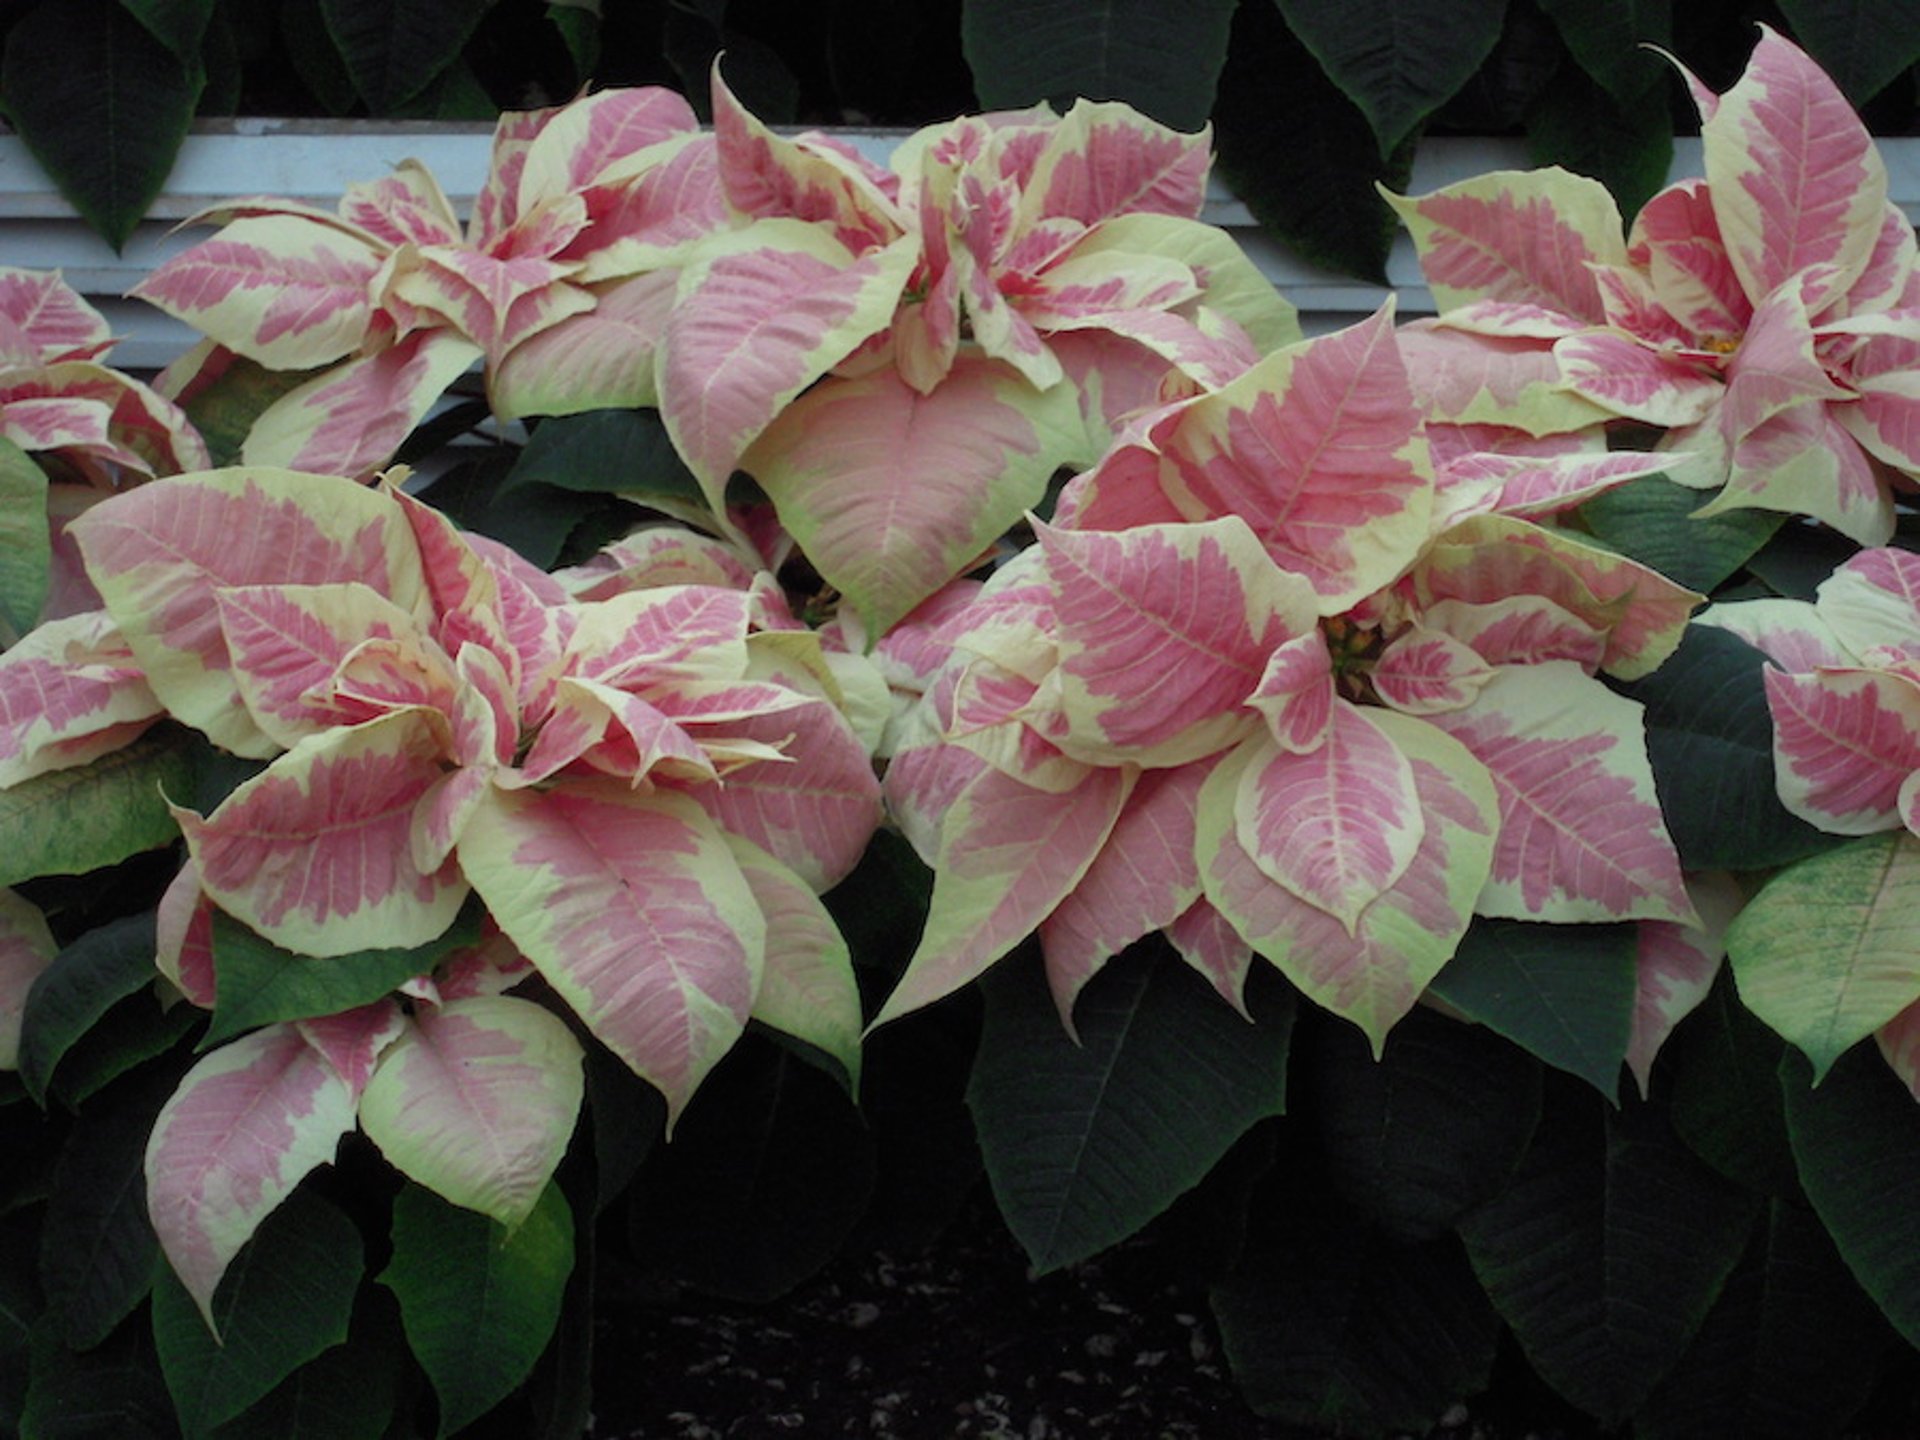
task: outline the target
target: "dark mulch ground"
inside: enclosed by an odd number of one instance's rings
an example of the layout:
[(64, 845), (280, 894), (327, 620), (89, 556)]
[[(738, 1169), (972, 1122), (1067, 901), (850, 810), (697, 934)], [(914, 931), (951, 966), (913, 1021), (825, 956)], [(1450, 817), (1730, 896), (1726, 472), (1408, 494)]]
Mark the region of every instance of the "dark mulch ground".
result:
[[(1250, 1413), (1231, 1376), (1201, 1288), (1171, 1283), (1150, 1255), (1127, 1247), (1067, 1271), (1029, 1279), (1024, 1257), (982, 1194), (934, 1246), (914, 1251), (871, 1251), (842, 1259), (774, 1305), (756, 1307), (680, 1297), (673, 1305), (611, 1312), (596, 1335), (596, 1440), (764, 1440), (768, 1437), (906, 1437), (911, 1440), (987, 1437), (999, 1440), (1307, 1440), (1308, 1433)], [(1509, 1419), (1485, 1401), (1453, 1407), (1430, 1434), (1447, 1440), (1589, 1440), (1591, 1431), (1574, 1420), (1542, 1423), (1536, 1397), (1534, 1414)]]

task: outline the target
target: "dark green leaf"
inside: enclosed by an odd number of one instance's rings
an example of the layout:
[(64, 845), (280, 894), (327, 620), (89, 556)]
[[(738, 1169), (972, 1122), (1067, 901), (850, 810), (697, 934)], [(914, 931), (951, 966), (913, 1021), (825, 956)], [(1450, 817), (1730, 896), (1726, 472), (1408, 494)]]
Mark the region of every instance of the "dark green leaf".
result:
[(1249, 1404), (1259, 1412), (1320, 1433), (1379, 1434), (1392, 1430), (1428, 1431), (1457, 1398), (1486, 1388), (1501, 1328), (1452, 1235), (1416, 1246), (1390, 1244), (1378, 1231), (1364, 1226), (1333, 1197), (1289, 1187), (1256, 1199), (1256, 1239), (1241, 1267), (1212, 1289), (1211, 1298), (1229, 1360)]
[(1438, 998), (1549, 1064), (1586, 1080), (1608, 1098), (1614, 1098), (1629, 1042), (1637, 983), (1635, 925), (1555, 924), (1475, 918), (1455, 954), (1429, 987)]
[(80, 1354), (63, 1344), (56, 1321), (49, 1317), (34, 1329), (31, 1380), (20, 1431), (25, 1440), (173, 1440), (177, 1436), (166, 1393), (159, 1381), (151, 1337), (140, 1325), (124, 1327), (104, 1345)]
[(663, 51), (703, 120), (711, 118), (707, 98), (713, 64), (723, 54), (726, 84), (747, 109), (767, 124), (790, 125), (797, 121), (801, 84), (776, 48), (740, 31), (718, 29), (717, 22), (694, 15), (692, 7), (675, 6), (669, 9), (663, 37)]
[(197, 116), (231, 116), (237, 113), (242, 93), (243, 75), (239, 36), (231, 5), (217, 5), (204, 37), (200, 58), (206, 76), (196, 107)]
[(1689, 625), (1676, 652), (1653, 675), (1620, 688), (1644, 705), (1649, 755), (1666, 823), (1684, 865), (1690, 869), (1755, 869), (1785, 864), (1840, 843), (1787, 812), (1778, 799), (1774, 776), (1772, 721), (1764, 690), (1765, 656), (1735, 636), (1716, 627)]
[(1153, 0), (965, 0), (962, 9), (962, 45), (982, 107), (992, 111), (1050, 101), (1063, 110), (1075, 97), (1123, 101), (1170, 126), (1191, 132), (1206, 124), (1227, 47), (1235, 0), (1201, 0), (1174, 8)]
[(1220, 173), (1261, 223), (1310, 262), (1385, 286), (1387, 261), (1399, 224), (1376, 190), (1376, 183), (1404, 193), (1411, 176), (1413, 144), (1405, 143), (1383, 162), (1365, 117), (1328, 80), (1315, 59), (1287, 29), (1276, 9), (1265, 0), (1249, 0), (1235, 14), (1232, 40), (1213, 116)]
[(1678, 1136), (1720, 1173), (1752, 1190), (1796, 1200), (1800, 1194), (1777, 1076), (1785, 1043), (1739, 1002), (1730, 972), (1723, 970), (1709, 995), (1673, 1036), (1662, 1055), (1670, 1070), (1671, 1121)]
[(70, 1349), (86, 1350), (98, 1345), (135, 1309), (151, 1287), (158, 1247), (145, 1207), (144, 1153), (153, 1122), (177, 1080), (169, 1073), (129, 1082), (82, 1109), (56, 1166), (39, 1253), (39, 1272), (50, 1315)]
[(463, 58), (458, 58), (415, 95), (395, 105), (387, 112), (392, 118), (442, 122), (490, 120), (497, 117), (500, 108), (491, 98), (470, 64)]
[(1666, 184), (1673, 158), (1672, 125), (1665, 108), (1651, 95), (1620, 103), (1570, 62), (1529, 109), (1527, 121), (1530, 160), (1537, 166), (1557, 165), (1601, 181), (1610, 191), (1623, 218), (1632, 216)]
[(1737, 1436), (1744, 1440), (1819, 1440), (1838, 1434), (1868, 1396), (1878, 1358), (1892, 1336), (1845, 1267), (1818, 1218), (1798, 1204), (1775, 1199), (1692, 1344), (1634, 1419), (1635, 1440), (1697, 1440), (1704, 1436)]
[(1587, 502), (1579, 512), (1594, 536), (1611, 548), (1652, 567), (1678, 583), (1705, 594), (1737, 572), (1786, 523), (1785, 515), (1756, 509), (1738, 509), (1703, 518), (1689, 518), (1704, 502), (1701, 492), (1675, 484), (1662, 476), (1648, 476), (1615, 488)]
[(1911, 0), (1780, 0), (1780, 10), (1792, 26), (1797, 41), (1839, 86), (1855, 107), (1861, 106), (1891, 83), (1902, 71), (1920, 61), (1920, 29)]
[(66, 1108), (77, 1108), (108, 1085), (148, 1061), (173, 1049), (180, 1040), (204, 1022), (204, 1011), (182, 1002), (163, 1009), (156, 994), (147, 988), (116, 1004), (70, 1049), (60, 1063), (53, 1080), (52, 1093)]
[(86, 933), (64, 948), (34, 982), (26, 1000), (19, 1056), (20, 1076), (35, 1099), (43, 1105), (54, 1069), (68, 1052), (116, 1003), (151, 985), (155, 979), (155, 915), (149, 913), (114, 921)]
[(153, 1329), (163, 1372), (186, 1440), (195, 1440), (250, 1407), (306, 1363), (346, 1339), (363, 1263), (360, 1235), (341, 1210), (307, 1190), (298, 1190), (268, 1216), (222, 1278), (211, 1307), (220, 1338), (211, 1334), (192, 1298), (164, 1262), (158, 1266), (153, 1298)]
[(200, 64), (202, 43), (215, 9), (216, 0), (120, 0), (121, 4), (189, 71)]
[(188, 795), (195, 777), (185, 734), (168, 726), (83, 766), (42, 774), (0, 792), (0, 833), (8, 841), (0, 851), (0, 885), (12, 885), (40, 875), (81, 875), (177, 840), (180, 833), (167, 807), (166, 795)]
[(827, 1262), (858, 1219), (872, 1189), (873, 1145), (856, 1110), (836, 1082), (779, 1048), (750, 1036), (736, 1045), (695, 1094), (668, 1144), (658, 1147), (639, 1172), (631, 1216), (631, 1239), (638, 1258), (667, 1275), (728, 1298), (759, 1302), (781, 1295)]
[(29, 1248), (18, 1222), (0, 1228), (0, 1434), (19, 1434), (30, 1381), (33, 1322), (41, 1308)]
[(1293, 32), (1314, 56), (1330, 79), (1367, 118), (1382, 158), (1390, 155), (1415, 132), (1421, 121), (1465, 85), (1491, 52), (1501, 33), (1507, 0), (1451, 0), (1447, 3), (1409, 3), (1405, 0), (1346, 0), (1334, 5), (1321, 0), (1275, 0)]
[(207, 442), (214, 466), (237, 464), (243, 443), (256, 420), (269, 406), (319, 372), (315, 371), (275, 371), (239, 355), (218, 356), (188, 388), (180, 404)]
[(0, 85), (8, 117), (70, 205), (118, 251), (163, 187), (191, 120), (202, 81), (114, 0), (53, 0), (29, 11), (8, 32)]
[(361, 97), (376, 116), (387, 115), (424, 90), (457, 59), (493, 0), (320, 0), (323, 18)]
[(1663, 125), (1669, 124), (1662, 89), (1658, 96), (1649, 93), (1665, 85), (1672, 72), (1668, 61), (1644, 47), (1672, 48), (1672, 0), (1611, 0), (1601, 5), (1588, 0), (1539, 0), (1542, 9), (1550, 16), (1580, 67), (1620, 105), (1642, 104), (1659, 115)]
[(445, 410), (433, 415), (414, 429), (395, 453), (394, 463), (415, 466), (471, 432), (492, 414), (485, 400), (465, 400), (449, 405)]
[(442, 935), (419, 946), (361, 951), (347, 956), (320, 958), (284, 950), (221, 912), (213, 917), (216, 999), (213, 1019), (199, 1046), (202, 1050), (265, 1024), (339, 1013), (382, 998), (407, 979), (428, 972), (449, 953), (479, 941), (482, 909), (471, 901)]
[(359, 97), (338, 47), (327, 30), (320, 0), (281, 0), (278, 15), (282, 45), (301, 81), (327, 112), (344, 116), (356, 106)]
[(529, 484), (504, 494), (501, 486), (513, 463), (512, 452), (498, 451), (454, 467), (428, 487), (423, 497), (460, 525), (506, 543), (528, 561), (545, 570), (559, 561), (570, 535), (591, 515), (609, 504), (629, 515), (633, 514), (620, 502), (568, 492), (547, 485)]
[(1835, 1064), (1818, 1087), (1811, 1086), (1811, 1067), (1804, 1057), (1790, 1051), (1781, 1066), (1788, 1127), (1804, 1189), (1856, 1279), (1910, 1345), (1920, 1345), (1920, 1204), (1920, 1108), (1872, 1045), (1861, 1044)]
[(1832, 572), (1858, 552), (1860, 546), (1830, 530), (1803, 521), (1784, 526), (1752, 558), (1747, 567), (1776, 594), (1783, 597), (1811, 601), (1815, 599), (1818, 587)]
[(1249, 987), (1258, 1023), (1249, 1025), (1162, 941), (1153, 938), (1111, 961), (1080, 995), (1074, 1014), (1080, 1044), (1066, 1034), (1040, 968), (1025, 954), (995, 969), (984, 986), (987, 1019), (967, 1096), (1000, 1212), (1037, 1270), (1043, 1273), (1091, 1256), (1136, 1232), (1199, 1182), (1236, 1140), (1259, 1119), (1283, 1113), (1294, 996), (1281, 986)]
[(1463, 1024), (1418, 1007), (1389, 1033), (1381, 1060), (1374, 1061), (1364, 1037), (1353, 1026), (1315, 1025), (1294, 1074), (1300, 1097), (1296, 1112), (1311, 1119), (1325, 1152), (1329, 1181), (1397, 1240), (1418, 1243), (1450, 1230), (1461, 1215), (1502, 1188), (1529, 1142), (1540, 1110), (1540, 1067), (1533, 1058), (1484, 1028)]
[(574, 4), (549, 3), (546, 8), (547, 17), (561, 35), (573, 64), (576, 81), (583, 85), (593, 77), (599, 66), (601, 50), (601, 18), (597, 11)]
[(1590, 1096), (1573, 1095), (1550, 1107), (1510, 1187), (1467, 1217), (1460, 1227), (1476, 1272), (1532, 1365), (1560, 1394), (1610, 1426), (1632, 1413), (1679, 1358), (1745, 1246), (1757, 1201), (1710, 1169), (1674, 1137), (1661, 1110), (1635, 1101), (1612, 1115)]
[(8, 646), (36, 625), (46, 596), (51, 555), (47, 509), (47, 477), (25, 450), (0, 436), (0, 646)]
[[(326, 1350), (286, 1378), (242, 1414), (214, 1428), (209, 1440), (384, 1440), (396, 1433), (391, 1429), (407, 1347), (389, 1298), (381, 1308), (365, 1302), (354, 1318), (348, 1342)], [(385, 1309), (385, 1325), (364, 1323), (367, 1311)]]
[(500, 488), (503, 495), (535, 482), (567, 491), (624, 495), (642, 503), (655, 498), (705, 508), (702, 490), (669, 439), (657, 411), (630, 409), (594, 411), (543, 420), (535, 429)]
[(440, 1402), (440, 1436), (460, 1429), (504, 1399), (524, 1380), (552, 1336), (573, 1258), (573, 1220), (566, 1198), (550, 1182), (525, 1222), (510, 1233), (497, 1220), (450, 1204), (420, 1186), (409, 1184), (394, 1202), (392, 1261), (378, 1279), (398, 1298), (409, 1346), (432, 1380)]

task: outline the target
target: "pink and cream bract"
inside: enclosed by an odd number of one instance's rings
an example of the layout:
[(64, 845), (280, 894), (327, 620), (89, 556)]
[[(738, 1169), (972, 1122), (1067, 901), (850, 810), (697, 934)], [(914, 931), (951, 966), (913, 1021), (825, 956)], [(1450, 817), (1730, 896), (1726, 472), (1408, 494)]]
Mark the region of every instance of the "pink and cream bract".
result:
[(476, 363), (484, 363), (491, 407), (502, 418), (652, 402), (652, 357), (673, 291), (675, 270), (691, 244), (727, 224), (714, 176), (713, 142), (699, 133), (691, 108), (674, 92), (650, 88), (603, 92), (555, 109), (506, 114), (495, 132), (491, 170), (464, 232), (433, 175), (411, 160), (386, 179), (352, 188), (334, 213), (267, 198), (232, 202), (195, 218), (222, 222), (220, 233), (160, 267), (132, 292), (201, 330), (218, 345), (271, 369), (317, 372), (256, 419), (241, 454), (246, 462), (358, 476), (380, 468), (446, 387)]
[(925, 689), (922, 741), (894, 755), (887, 793), (936, 873), (932, 916), (883, 1021), (963, 985), (1036, 927), (1063, 1018), (1082, 984), (1119, 948), (1157, 929), (1237, 1004), (1251, 953), (1270, 959), (1307, 995), (1362, 1027), (1377, 1048), (1453, 952), (1473, 915), (1554, 921), (1699, 923), (1654, 794), (1639, 708), (1594, 678), (1643, 676), (1671, 652), (1698, 597), (1639, 564), (1498, 508), (1498, 494), (1458, 508), (1443, 502), (1419, 411), (1386, 314), (1353, 329), (1281, 350), (1221, 389), (1165, 407), (1066, 489), (1053, 527), (940, 627), (950, 657)]
[[(290, 952), (323, 958), (433, 940), (473, 892), (506, 937), (605, 1046), (665, 1093), (671, 1118), (754, 1016), (804, 1035), (857, 1072), (858, 1002), (844, 945), (816, 897), (855, 864), (880, 816), (879, 791), (865, 748), (837, 707), (843, 691), (812, 632), (758, 625), (778, 597), (714, 584), (655, 585), (582, 601), (499, 546), (468, 537), (399, 489), (250, 466), (158, 482), (94, 507), (73, 529), (108, 610), (46, 627), (0, 663), (8, 783), (104, 754), (165, 714), (198, 728), (225, 749), (269, 762), (207, 815), (177, 809), (190, 860), (164, 932), (182, 986), (206, 1001), (208, 953), (194, 913), (211, 904)], [(531, 1208), (566, 1143), (578, 1099), (578, 1044), (545, 1010), (484, 991), (469, 1000), (429, 992), (409, 1017), (386, 1001), (353, 1019), (274, 1026), (215, 1051), (188, 1076), (149, 1149), (150, 1203), (164, 1242), (203, 1307), (228, 1257), (355, 1118), (404, 1172), (460, 1202), (513, 1221)], [(25, 696), (70, 695), (60, 711), (34, 713)]]
[(1419, 198), (1392, 199), (1411, 230), (1443, 315), (1420, 353), (1442, 418), (1489, 420), (1541, 435), (1614, 417), (1661, 428), (1672, 479), (1716, 492), (1700, 514), (1747, 506), (1812, 516), (1864, 545), (1882, 544), (1893, 534), (1893, 492), (1920, 479), (1920, 284), (1912, 224), (1887, 198), (1886, 167), (1865, 128), (1832, 81), (1793, 45), (1765, 27), (1744, 76), (1721, 97), (1687, 77), (1701, 110), (1706, 178), (1679, 182), (1648, 201), (1623, 244), (1613, 202), (1599, 183), (1555, 169), (1483, 175)]

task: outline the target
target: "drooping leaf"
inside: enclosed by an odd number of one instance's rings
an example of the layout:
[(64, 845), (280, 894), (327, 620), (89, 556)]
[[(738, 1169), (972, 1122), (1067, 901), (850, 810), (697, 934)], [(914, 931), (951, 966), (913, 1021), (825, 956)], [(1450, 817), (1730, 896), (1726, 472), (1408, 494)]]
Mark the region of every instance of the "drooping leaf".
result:
[(1328, 1179), (1398, 1242), (1417, 1243), (1445, 1234), (1464, 1213), (1502, 1188), (1530, 1140), (1540, 1112), (1540, 1069), (1523, 1051), (1484, 1028), (1460, 1023), (1418, 1008), (1390, 1033), (1383, 1053), (1376, 1061), (1353, 1031), (1317, 1025), (1296, 1074), (1298, 1114), (1311, 1118), (1326, 1156)]
[(1207, 122), (1216, 80), (1226, 56), (1233, 0), (1211, 0), (1175, 11), (1150, 0), (966, 0), (961, 9), (961, 42), (982, 108), (997, 111), (1050, 101), (1061, 106), (1075, 97), (1123, 101), (1170, 126), (1195, 131)]
[(765, 954), (765, 920), (716, 826), (686, 797), (663, 792), (632, 798), (623, 786), (617, 789), (501, 792), (477, 810), (459, 842), (459, 862), (499, 925), (599, 1039), (667, 1096), (671, 1124), (707, 1073), (744, 1030)]
[(999, 1208), (1036, 1269), (1043, 1273), (1098, 1253), (1139, 1230), (1200, 1180), (1240, 1136), (1259, 1119), (1284, 1112), (1293, 996), (1278, 985), (1252, 991), (1259, 1008), (1251, 1025), (1163, 945), (1150, 940), (1107, 965), (1083, 991), (1074, 1015), (1080, 1043), (1067, 1036), (1039, 967), (1012, 962), (986, 984), (986, 1023), (967, 1095)]
[(33, 985), (26, 1007), (19, 1058), (20, 1078), (37, 1101), (44, 1104), (49, 1083), (62, 1057), (117, 1003), (154, 982), (157, 973), (154, 967), (155, 917), (151, 912), (111, 922), (84, 934), (64, 948)]
[(171, 1086), (171, 1075), (131, 1081), (83, 1109), (64, 1145), (55, 1172), (40, 1248), (39, 1273), (49, 1312), (70, 1349), (85, 1350), (98, 1345), (134, 1310), (151, 1288), (159, 1247), (145, 1210), (143, 1159), (148, 1132)]
[(1816, 1087), (1806, 1060), (1789, 1054), (1780, 1066), (1788, 1126), (1802, 1185), (1854, 1277), (1910, 1346), (1920, 1340), (1920, 1217), (1910, 1199), (1920, 1185), (1920, 1109), (1871, 1046), (1861, 1046), (1837, 1063)]
[(1384, 162), (1368, 121), (1327, 78), (1316, 60), (1286, 27), (1275, 5), (1251, 3), (1239, 7), (1213, 117), (1221, 173), (1260, 222), (1309, 261), (1381, 286), (1388, 283), (1384, 266), (1399, 227), (1374, 185), (1403, 191), (1411, 174), (1412, 144), (1402, 144)]
[(79, 875), (171, 843), (180, 834), (164, 797), (188, 793), (193, 781), (193, 766), (185, 735), (170, 729), (150, 735), (79, 768), (45, 773), (0, 792), (0, 831), (9, 837), (0, 859), (0, 884), (10, 885), (43, 875)]
[(155, 1122), (146, 1153), (148, 1212), (174, 1275), (200, 1311), (207, 1327), (218, 1323), (215, 1292), (234, 1259), (267, 1218), (281, 1208), (305, 1175), (333, 1158), (340, 1138), (354, 1127), (354, 1091), (295, 1025), (281, 1024), (251, 1033), (201, 1058), (182, 1080)]
[(1425, 721), (1379, 707), (1368, 707), (1368, 717), (1412, 763), (1423, 831), (1416, 853), (1401, 878), (1366, 909), (1351, 932), (1338, 918), (1298, 897), (1261, 870), (1236, 839), (1232, 798), (1258, 749), (1246, 745), (1215, 767), (1199, 797), (1195, 850), (1209, 901), (1255, 951), (1273, 963), (1309, 998), (1360, 1026), (1378, 1053), (1387, 1035), (1447, 964), (1470, 923), (1474, 902), (1490, 871), (1499, 808), (1492, 781), (1463, 746)]
[(478, 942), (481, 912), (471, 903), (440, 936), (414, 947), (367, 950), (344, 956), (323, 958), (295, 953), (274, 945), (221, 911), (213, 919), (216, 990), (215, 1013), (200, 1048), (209, 1048), (243, 1032), (268, 1023), (335, 1014), (379, 999), (413, 976), (427, 973), (448, 953)]
[(361, 95), (375, 116), (388, 114), (425, 89), (458, 57), (493, 0), (456, 0), (452, 3), (436, 3), (432, 0), (320, 0), (325, 22)]
[(46, 596), (52, 552), (46, 515), (47, 476), (24, 450), (9, 440), (0, 438), (0, 642), (9, 645), (36, 625)]
[(197, 68), (185, 65), (116, 0), (59, 0), (32, 8), (9, 29), (0, 78), (7, 114), (36, 158), (81, 216), (117, 250), (124, 245), (164, 184), (191, 119), (203, 79)]
[(359, 1101), (360, 1126), (399, 1171), (449, 1202), (481, 1213), (511, 1229), (526, 1223), (550, 1189), (550, 1181), (573, 1132), (583, 1092), (581, 1047), (563, 1020), (536, 1003), (510, 995), (464, 997), (418, 1013), (380, 1060)]
[(1452, 1235), (1417, 1245), (1394, 1244), (1360, 1220), (1344, 1200), (1296, 1175), (1254, 1193), (1247, 1254), (1210, 1293), (1229, 1362), (1249, 1404), (1258, 1412), (1321, 1433), (1426, 1432), (1460, 1395), (1479, 1393), (1488, 1383), (1501, 1333), (1500, 1323)]
[(868, 1204), (874, 1177), (873, 1142), (859, 1113), (838, 1083), (778, 1045), (750, 1038), (730, 1054), (691, 1103), (670, 1144), (657, 1148), (637, 1177), (630, 1238), (643, 1264), (722, 1297), (759, 1303), (778, 1297), (829, 1260)]
[(1478, 0), (1442, 6), (1394, 4), (1391, 0), (1363, 0), (1331, 7), (1302, 0), (1276, 0), (1293, 31), (1317, 59), (1330, 79), (1364, 114), (1375, 135), (1380, 156), (1387, 157), (1411, 135), (1423, 119), (1462, 88), (1499, 41), (1506, 7), (1505, 0)]
[(450, 1204), (420, 1186), (410, 1185), (395, 1199), (393, 1225), (393, 1257), (378, 1279), (398, 1298), (409, 1347), (430, 1377), (439, 1400), (439, 1436), (463, 1429), (520, 1386), (552, 1336), (575, 1253), (572, 1210), (557, 1186), (548, 1184), (521, 1224), (510, 1231), (496, 1220)]
[(1895, 1017), (1920, 995), (1920, 939), (1913, 922), (1920, 899), (1920, 839), (1903, 830), (1854, 840), (1839, 848), (1804, 859), (1775, 875), (1736, 918), (1727, 935), (1729, 961), (1745, 1005), (1810, 1059), (1817, 1081), (1845, 1051)]
[(1634, 1417), (1634, 1434), (1647, 1440), (1692, 1440), (1705, 1435), (1739, 1435), (1745, 1440), (1814, 1440), (1839, 1434), (1867, 1398), (1878, 1360), (1890, 1336), (1883, 1322), (1846, 1269), (1820, 1220), (1799, 1204), (1776, 1198), (1771, 1202), (1748, 1247), (1691, 1344)]
[(1610, 1099), (1618, 1093), (1620, 1072), (1629, 1044), (1636, 988), (1635, 933), (1633, 925), (1571, 925), (1476, 919), (1451, 960), (1430, 985), (1434, 994), (1470, 1018), (1488, 1026), (1547, 1063), (1582, 1078)]
[(1635, 1411), (1691, 1338), (1745, 1246), (1756, 1200), (1712, 1171), (1673, 1136), (1661, 1111), (1631, 1100), (1623, 1111), (1608, 1114), (1595, 1096), (1573, 1094), (1565, 1107), (1549, 1109), (1511, 1185), (1462, 1221), (1461, 1232), (1479, 1279), (1535, 1369), (1561, 1394), (1611, 1427)]
[(210, 1332), (194, 1300), (170, 1270), (162, 1267), (156, 1279), (153, 1303), (153, 1330), (165, 1379), (186, 1438), (196, 1440), (249, 1407), (306, 1362), (347, 1339), (350, 1318), (364, 1263), (361, 1239), (351, 1220), (333, 1204), (308, 1192), (297, 1192), (259, 1230), (248, 1249), (236, 1259), (213, 1301), (212, 1315), (221, 1339)]
[(1772, 723), (1764, 689), (1765, 656), (1738, 638), (1714, 627), (1690, 625), (1675, 653), (1652, 675), (1622, 687), (1644, 705), (1648, 750), (1666, 824), (1684, 865), (1690, 869), (1751, 869), (1783, 864), (1840, 843), (1787, 812), (1776, 796)]
[(1706, 594), (1738, 571), (1785, 524), (1785, 515), (1756, 509), (1731, 510), (1709, 517), (1689, 518), (1700, 505), (1700, 492), (1677, 485), (1659, 475), (1630, 481), (1592, 499), (1581, 508), (1580, 515), (1596, 538), (1689, 588)]
[(949, 809), (943, 828), (932, 903), (918, 949), (872, 1024), (877, 1026), (953, 993), (976, 978), (1033, 931), (1087, 872), (1111, 832), (1136, 778), (1119, 767), (1089, 768), (1077, 784), (1061, 794), (1035, 789), (998, 770), (985, 769)]

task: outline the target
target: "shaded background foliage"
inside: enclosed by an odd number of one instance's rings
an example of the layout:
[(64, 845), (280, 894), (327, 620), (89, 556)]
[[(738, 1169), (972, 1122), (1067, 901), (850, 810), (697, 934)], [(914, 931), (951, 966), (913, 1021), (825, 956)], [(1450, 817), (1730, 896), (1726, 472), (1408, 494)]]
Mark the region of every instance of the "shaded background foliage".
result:
[(1373, 184), (1404, 185), (1420, 137), (1433, 134), (1524, 135), (1536, 163), (1558, 163), (1605, 180), (1629, 215), (1665, 179), (1673, 137), (1695, 121), (1673, 69), (1644, 46), (1670, 48), (1716, 89), (1737, 75), (1760, 22), (1794, 36), (1836, 79), (1878, 134), (1919, 134), (1920, 9), (1910, 0), (1721, 0), (1596, 3), (1592, 0), (1209, 0), (1173, 7), (1142, 0), (831, 0), (801, 6), (768, 0), (13, 0), (1, 7), (0, 101), (8, 118), (78, 210), (116, 246), (153, 201), (192, 119), (242, 114), (487, 121), (502, 110), (562, 102), (586, 86), (668, 84), (704, 106), (709, 65), (724, 50), (730, 83), (750, 109), (775, 124), (917, 126), (967, 111), (1073, 98), (1120, 99), (1178, 128), (1214, 123), (1223, 174), (1263, 223), (1309, 260), (1378, 281), (1395, 227)]

